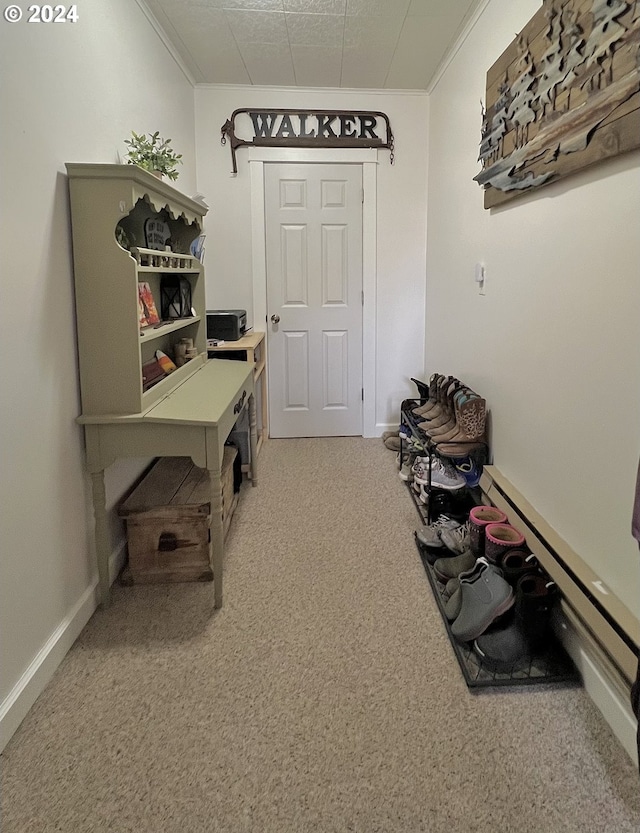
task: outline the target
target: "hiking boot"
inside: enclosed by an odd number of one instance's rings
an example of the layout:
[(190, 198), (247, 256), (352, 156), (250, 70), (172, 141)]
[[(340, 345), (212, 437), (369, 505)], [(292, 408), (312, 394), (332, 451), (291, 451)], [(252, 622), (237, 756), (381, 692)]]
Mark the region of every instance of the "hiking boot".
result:
[(483, 558), (479, 558), (472, 570), (460, 574), (460, 584), (462, 599), (460, 612), (451, 627), (451, 631), (455, 638), (463, 642), (469, 642), (482, 635), (494, 621), (514, 605), (515, 597), (513, 589), (504, 578), (498, 569)]
[(441, 582), (446, 583), (451, 579), (459, 577), (461, 574), (472, 569), (476, 560), (469, 550), (458, 556), (454, 556), (439, 558), (433, 565), (436, 576)]
[(469, 529), (468, 522), (453, 529), (447, 530), (443, 530), (441, 537), (441, 541), (446, 548), (453, 553), (460, 554), (470, 549), (469, 540)]
[(445, 529), (454, 529), (460, 526), (458, 522), (446, 515), (442, 514), (434, 522), (429, 525), (425, 525), (420, 529), (416, 531), (416, 535), (419, 541), (428, 547), (435, 548), (443, 548), (444, 546), (440, 537), (441, 532)]

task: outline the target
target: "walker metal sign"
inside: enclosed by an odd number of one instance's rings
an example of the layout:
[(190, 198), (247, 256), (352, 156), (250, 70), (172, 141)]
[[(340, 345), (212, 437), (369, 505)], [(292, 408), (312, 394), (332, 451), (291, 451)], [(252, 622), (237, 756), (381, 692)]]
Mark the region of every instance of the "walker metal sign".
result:
[(394, 160), (394, 141), (388, 117), (384, 113), (372, 111), (298, 110), (287, 109), (283, 110), (253, 109), (236, 109), (221, 129), (221, 142), (224, 146), (229, 139), (232, 154), (233, 172), (237, 174), (236, 149), (244, 146), (344, 148), (349, 147), (372, 148), (385, 148), (390, 150), (390, 162)]

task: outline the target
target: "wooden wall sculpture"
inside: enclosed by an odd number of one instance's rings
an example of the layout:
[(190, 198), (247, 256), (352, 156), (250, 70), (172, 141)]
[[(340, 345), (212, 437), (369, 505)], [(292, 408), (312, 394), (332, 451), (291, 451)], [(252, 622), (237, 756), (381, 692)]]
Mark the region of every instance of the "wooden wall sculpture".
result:
[(640, 0), (545, 0), (541, 8), (487, 73), (486, 108), (482, 107), (482, 130), (479, 159), (483, 169), (474, 179), (485, 188), (484, 207), (490, 208), (532, 189), (584, 168), (606, 158), (640, 147)]

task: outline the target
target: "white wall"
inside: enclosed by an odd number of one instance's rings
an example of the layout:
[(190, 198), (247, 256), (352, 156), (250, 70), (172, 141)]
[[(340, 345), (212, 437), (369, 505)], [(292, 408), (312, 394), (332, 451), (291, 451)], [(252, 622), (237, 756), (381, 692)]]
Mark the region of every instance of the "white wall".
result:
[[(640, 581), (638, 551), (630, 536), (630, 517), (640, 442), (640, 330), (637, 323), (640, 307), (640, 153), (634, 152), (602, 164), (491, 211), (483, 210), (481, 188), (471, 179), (479, 171), (480, 100), (484, 99), (485, 73), (540, 6), (539, 0), (492, 0), (437, 85), (431, 97), (428, 233), (426, 371), (456, 374), (486, 398), (491, 411), (493, 461), (570, 545), (594, 568), (609, 587), (637, 616)], [(480, 297), (473, 280), (475, 262), (487, 264), (486, 297)]]
[[(2, 549), (0, 587), (0, 748), (73, 638), (78, 617), (91, 615), (96, 568), (89, 550), (90, 502), (83, 466), (83, 437), (74, 420), (80, 412), (76, 360), (72, 264), (65, 161), (115, 163), (131, 130), (167, 134), (186, 159), (176, 186), (191, 194), (195, 188), (194, 107), (192, 86), (164, 47), (137, 4), (128, 0), (96, 0), (79, 6), (79, 21), (74, 24), (2, 24), (0, 77), (1, 145), (1, 248), (3, 255), (3, 298), (0, 311), (2, 415), (1, 464)], [(113, 466), (107, 477), (108, 501), (113, 504), (143, 466), (139, 460)], [(122, 528), (114, 522), (114, 548)]]
[[(421, 93), (380, 93), (368, 91), (312, 90), (217, 86), (201, 86), (196, 89), (196, 129), (198, 186), (211, 206), (206, 223), (207, 308), (246, 308), (251, 323), (253, 319), (253, 295), (251, 245), (251, 192), (247, 149), (238, 149), (238, 175), (231, 176), (231, 157), (229, 145), (220, 146), (220, 128), (235, 109), (247, 107), (353, 109), (383, 111), (389, 116), (396, 143), (396, 162), (390, 166), (388, 152), (381, 151), (377, 174), (377, 287), (376, 291), (377, 329), (376, 422), (379, 432), (388, 425), (397, 425), (401, 400), (416, 393), (408, 378), (421, 374), (423, 361), (426, 243), (426, 178), (428, 99)], [(264, 329), (264, 322), (254, 321), (255, 329)]]

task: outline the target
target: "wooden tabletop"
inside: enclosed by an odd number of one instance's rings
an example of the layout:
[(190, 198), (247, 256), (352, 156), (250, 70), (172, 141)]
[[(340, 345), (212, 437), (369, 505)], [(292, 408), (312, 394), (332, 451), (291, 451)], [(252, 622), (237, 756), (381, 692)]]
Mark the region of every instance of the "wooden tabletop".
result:
[(175, 388), (165, 397), (153, 405), (147, 411), (138, 414), (85, 416), (79, 418), (79, 422), (101, 424), (140, 422), (180, 423), (201, 426), (216, 426), (228, 408), (231, 401), (253, 373), (254, 363), (219, 359), (204, 362), (200, 368)]

